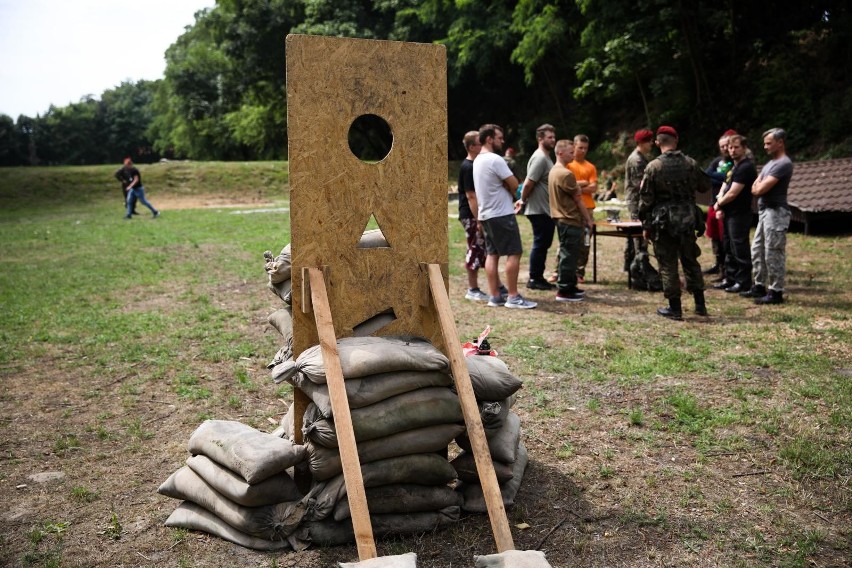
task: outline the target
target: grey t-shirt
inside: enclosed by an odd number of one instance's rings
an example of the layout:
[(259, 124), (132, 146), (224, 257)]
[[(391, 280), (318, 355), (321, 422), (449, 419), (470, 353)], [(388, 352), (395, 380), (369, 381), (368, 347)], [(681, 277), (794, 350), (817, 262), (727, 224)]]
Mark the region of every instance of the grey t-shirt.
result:
[(763, 209), (767, 207), (788, 207), (787, 198), (788, 189), (793, 171), (793, 163), (787, 155), (775, 160), (770, 160), (762, 169), (757, 180), (761, 180), (768, 176), (776, 177), (779, 181), (765, 194), (760, 196), (758, 200), (758, 208)]
[(541, 149), (537, 149), (529, 159), (527, 167), (527, 178), (535, 182), (534, 188), (526, 201), (525, 215), (543, 214), (550, 215), (550, 210), (548, 188), (548, 176), (550, 171), (554, 164), (549, 155), (546, 155)]

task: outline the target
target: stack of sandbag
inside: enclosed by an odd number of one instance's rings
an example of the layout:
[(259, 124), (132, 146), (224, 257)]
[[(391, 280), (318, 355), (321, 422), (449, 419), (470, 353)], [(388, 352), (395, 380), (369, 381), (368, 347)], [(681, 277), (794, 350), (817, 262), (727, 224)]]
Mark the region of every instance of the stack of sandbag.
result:
[[(527, 451), (521, 440), (520, 417), (510, 410), (515, 401), (515, 394), (522, 384), (521, 380), (511, 373), (503, 361), (494, 356), (471, 355), (465, 358), (478, 406), (494, 468), (505, 506), (510, 507), (514, 505), (514, 499), (520, 486), (528, 460)], [(485, 514), (487, 510), (469, 438), (464, 434), (456, 437), (456, 442), (463, 451), (451, 462), (461, 481), (457, 489), (464, 495), (463, 509), (468, 512)]]
[(275, 355), (271, 367), (292, 357), (292, 312), (291, 275), (292, 269), (290, 244), (287, 244), (278, 256), (274, 258), (269, 250), (264, 253), (265, 263), (264, 267), (268, 277), (268, 287), (274, 294), (284, 301), (285, 305), (272, 313), (267, 317), (267, 321), (284, 337), (284, 344)]
[[(461, 496), (447, 485), (457, 477), (446, 458), (448, 444), (464, 431), (463, 417), (458, 397), (450, 387), (453, 383), (447, 358), (425, 339), (412, 337), (351, 337), (338, 340), (337, 345), (374, 533), (378, 534), (423, 532), (459, 518)], [(306, 349), (295, 361), (285, 361), (272, 368), (272, 377), (277, 382), (288, 380), (311, 399), (303, 417), (303, 431), (309, 467), (314, 482), (305, 518), (309, 520), (297, 535), (305, 541), (327, 545), (351, 542), (353, 535), (331, 402), (320, 347)]]
[(183, 467), (169, 477), (158, 489), (158, 493), (184, 501), (168, 519), (165, 525), (204, 531), (240, 545), (259, 550), (278, 550), (292, 547), (287, 540), (302, 522), (307, 505), (287, 470), (305, 459), (306, 449), (285, 439), (261, 432), (241, 423), (232, 421), (208, 420), (198, 427), (189, 440), (188, 449), (192, 455)]

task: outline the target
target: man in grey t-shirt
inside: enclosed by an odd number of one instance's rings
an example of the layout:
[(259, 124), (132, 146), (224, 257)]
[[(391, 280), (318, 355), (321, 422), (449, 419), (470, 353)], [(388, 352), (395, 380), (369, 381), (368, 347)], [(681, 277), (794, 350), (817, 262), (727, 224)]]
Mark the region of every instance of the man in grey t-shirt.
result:
[(528, 161), (526, 178), (520, 196), (521, 205), (525, 207), (525, 214), (532, 227), (533, 241), (530, 253), (528, 289), (553, 290), (556, 286), (548, 282), (544, 277), (547, 252), (552, 244), (555, 226), (550, 214), (548, 187), (548, 175), (554, 164), (550, 155), (556, 143), (555, 128), (549, 124), (543, 124), (536, 129), (538, 147)]
[(754, 234), (751, 251), (752, 261), (752, 288), (742, 296), (754, 298), (755, 304), (779, 304), (784, 302), (783, 293), (786, 274), (786, 234), (789, 227), (791, 215), (787, 200), (787, 193), (793, 171), (793, 164), (786, 152), (786, 132), (779, 128), (773, 128), (763, 134), (764, 148), (771, 159), (762, 169), (751, 190), (752, 195), (758, 196), (758, 206), (759, 220)]

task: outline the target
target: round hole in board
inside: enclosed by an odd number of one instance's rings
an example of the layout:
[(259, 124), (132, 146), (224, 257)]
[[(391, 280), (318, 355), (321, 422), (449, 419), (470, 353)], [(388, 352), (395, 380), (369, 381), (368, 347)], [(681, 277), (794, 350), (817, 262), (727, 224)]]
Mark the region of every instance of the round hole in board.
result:
[(381, 161), (390, 153), (393, 142), (393, 134), (389, 125), (383, 118), (373, 114), (365, 114), (356, 118), (350, 126), (348, 134), (348, 142), (350, 150), (359, 160), (371, 163)]

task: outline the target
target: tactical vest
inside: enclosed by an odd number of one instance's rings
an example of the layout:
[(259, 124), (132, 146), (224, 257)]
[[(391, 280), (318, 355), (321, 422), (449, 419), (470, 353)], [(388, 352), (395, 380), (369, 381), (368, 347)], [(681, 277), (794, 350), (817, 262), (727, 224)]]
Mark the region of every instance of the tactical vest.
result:
[(693, 161), (678, 151), (664, 153), (657, 158), (658, 164), (652, 164), (647, 167), (653, 170), (654, 205), (651, 215), (652, 226), (658, 231), (666, 231), (672, 236), (693, 233), (700, 223), (696, 211), (694, 195), (696, 188), (696, 167)]

